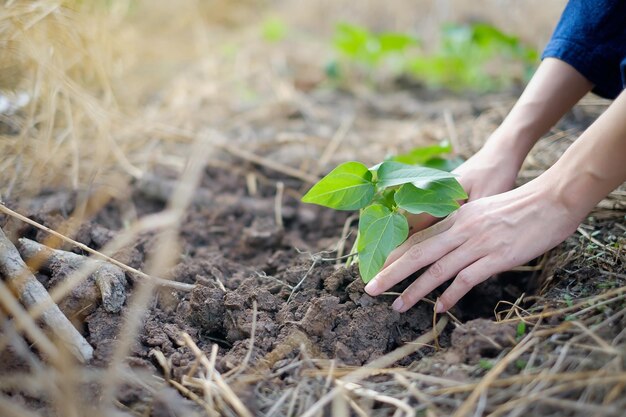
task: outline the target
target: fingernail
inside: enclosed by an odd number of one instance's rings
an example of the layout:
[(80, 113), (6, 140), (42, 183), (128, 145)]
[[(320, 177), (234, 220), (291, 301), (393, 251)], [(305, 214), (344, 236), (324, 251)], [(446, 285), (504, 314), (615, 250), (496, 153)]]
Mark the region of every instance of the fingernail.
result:
[(399, 311), (404, 307), (404, 303), (401, 297), (399, 297), (393, 302), (392, 307), (394, 310)]
[(438, 301), (437, 300), (435, 308), (435, 312), (439, 314), (440, 313), (444, 312), (445, 308), (442, 302)]
[(364, 289), (368, 294), (372, 295), (376, 295), (376, 294), (379, 290), (379, 285), (376, 278), (374, 278), (366, 285)]

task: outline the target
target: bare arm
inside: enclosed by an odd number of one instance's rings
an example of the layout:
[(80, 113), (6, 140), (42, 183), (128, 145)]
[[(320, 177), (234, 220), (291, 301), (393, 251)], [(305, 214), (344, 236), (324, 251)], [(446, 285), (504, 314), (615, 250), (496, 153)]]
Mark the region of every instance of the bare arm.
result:
[(514, 158), (514, 165), (517, 172), (528, 153), (541, 136), (557, 123), (559, 119), (577, 103), (593, 86), (587, 79), (567, 63), (553, 58), (547, 58), (541, 63), (536, 72), (513, 108), (503, 122), (486, 143), (485, 147), (494, 148), (499, 152), (508, 153)]
[[(591, 83), (567, 63), (553, 58), (547, 58), (542, 62), (522, 95), (498, 129), (490, 136), (483, 148), (455, 171), (459, 176), (459, 181), (469, 196), (470, 201), (508, 191), (513, 188), (519, 170), (527, 154), (541, 136), (545, 133), (593, 87)], [(426, 214), (409, 217), (412, 232), (418, 231), (433, 224), (437, 219)]]
[(585, 216), (600, 200), (626, 180), (626, 92), (622, 92), (606, 111), (583, 134), (543, 176), (546, 182), (551, 183), (555, 194), (566, 208), (575, 217)]

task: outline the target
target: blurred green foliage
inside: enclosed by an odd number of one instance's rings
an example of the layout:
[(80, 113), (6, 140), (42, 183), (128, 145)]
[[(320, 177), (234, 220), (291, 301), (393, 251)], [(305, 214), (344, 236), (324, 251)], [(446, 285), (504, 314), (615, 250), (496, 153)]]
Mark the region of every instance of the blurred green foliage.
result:
[(485, 370), (489, 370), (493, 368), (494, 365), (493, 362), (487, 359), (483, 358), (481, 358), (478, 363), (478, 366), (483, 369)]
[(326, 73), (329, 78), (335, 80), (341, 80), (350, 77), (346, 76), (353, 66), (358, 71), (371, 75), (375, 69), (383, 67), (390, 68), (396, 74), (400, 74), (406, 70), (406, 58), (411, 50), (415, 50), (419, 44), (418, 39), (408, 34), (391, 32), (374, 33), (363, 27), (346, 23), (339, 23), (336, 27), (332, 43), (340, 59), (331, 61), (326, 67)]
[(406, 153), (391, 157), (389, 160), (411, 165), (417, 165), (451, 172), (465, 161), (459, 157), (447, 157), (452, 151), (452, 145), (445, 141), (438, 144), (420, 147), (415, 148)]
[(336, 50), (342, 55), (356, 62), (371, 66), (379, 65), (384, 60), (391, 59), (395, 55), (401, 54), (409, 48), (417, 44), (417, 40), (411, 36), (406, 34), (389, 32), (377, 34), (373, 33), (362, 27), (345, 23), (341, 23), (337, 25), (335, 35), (333, 39), (333, 44)]
[(505, 34), (493, 26), (482, 23), (469, 25), (448, 25), (443, 28), (440, 46), (432, 55), (424, 55), (409, 59), (409, 72), (417, 78), (431, 85), (448, 87), (454, 89), (471, 88), (481, 90), (491, 90), (508, 86), (515, 81), (527, 80), (532, 72), (538, 59), (537, 51), (522, 44), (518, 38)]
[(263, 21), (261, 28), (261, 34), (264, 40), (271, 42), (277, 42), (281, 41), (286, 38), (288, 33), (288, 29), (286, 23), (281, 19), (277, 17), (269, 17)]
[(442, 29), (440, 44), (430, 52), (425, 52), (417, 38), (408, 34), (388, 32), (377, 34), (359, 26), (342, 23), (337, 25), (333, 42), (333, 46), (339, 57), (339, 61), (333, 61), (327, 67), (327, 75), (331, 78), (340, 79), (348, 72), (343, 69), (356, 66), (370, 73), (382, 68), (391, 69), (395, 75), (407, 75), (430, 86), (454, 89), (493, 90), (527, 80), (537, 64), (538, 54), (536, 50), (525, 45), (516, 37), (509, 35), (490, 25), (483, 23), (459, 25), (445, 25)]

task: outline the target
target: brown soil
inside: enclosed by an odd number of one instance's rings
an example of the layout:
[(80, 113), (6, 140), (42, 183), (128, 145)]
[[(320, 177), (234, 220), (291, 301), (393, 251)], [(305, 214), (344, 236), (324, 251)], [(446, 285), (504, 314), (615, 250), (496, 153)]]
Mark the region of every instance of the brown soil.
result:
[[(348, 214), (299, 203), (295, 198), (285, 197), (283, 209), (284, 229), (275, 225), (273, 208), (274, 188), (261, 188), (259, 196), (253, 200), (242, 195), (245, 185), (241, 179), (213, 169), (206, 169), (204, 185), (196, 195), (220, 195), (208, 204), (205, 198), (197, 199), (187, 213), (180, 235), (184, 257), (165, 275), (174, 280), (197, 285), (189, 294), (161, 288), (148, 313), (129, 359), (131, 365), (160, 373), (153, 351), (161, 351), (172, 363), (172, 377), (178, 378), (187, 373), (195, 356), (179, 342), (181, 333), (186, 331), (207, 355), (216, 342), (219, 346), (217, 369), (224, 373), (242, 363), (252, 346), (248, 365), (269, 369), (281, 366), (285, 360), (298, 354), (303, 345), (311, 357), (335, 359), (338, 364), (361, 365), (413, 340), (432, 325), (432, 305), (422, 302), (403, 315), (390, 309), (390, 296), (373, 298), (365, 294), (356, 266), (347, 267), (322, 257), (319, 252), (336, 244)], [(113, 351), (124, 314), (109, 313), (96, 301), (93, 285), (86, 281), (59, 305), (66, 313), (75, 313), (82, 294), (90, 301), (71, 317), (95, 349), (94, 366), (106, 366)], [(76, 239), (96, 249), (107, 243), (121, 226), (120, 220), (126, 216), (125, 210), (132, 206), (138, 216), (161, 210), (164, 204), (163, 199), (146, 192), (141, 184), (134, 184), (131, 202), (113, 199), (86, 225), (78, 231)], [(514, 299), (521, 294), (524, 282), (515, 278), (516, 285), (491, 282), (465, 301), (466, 307), (455, 311), (463, 318), (484, 314), (490, 315), (496, 302), (503, 298)], [(58, 192), (31, 202), (27, 215), (49, 227), (58, 227), (73, 208), (75, 197), (67, 194), (60, 204)], [(144, 235), (132, 246), (118, 254), (117, 258), (133, 267), (141, 268), (152, 246), (154, 236)], [(3, 225), (16, 236), (25, 236), (44, 242), (46, 234), (35, 229), (11, 222)], [(70, 272), (60, 265), (38, 275), (47, 288), (52, 288)], [(132, 391), (124, 390), (121, 400), (127, 405), (143, 400)], [(400, 363), (406, 365), (433, 349), (424, 348), (417, 354), (406, 358)], [(449, 344), (449, 333), (439, 340), (444, 347)], [(167, 183), (167, 178), (153, 177), (152, 182)], [(403, 283), (391, 291), (400, 291), (409, 283)], [(131, 295), (134, 284), (131, 278), (128, 290)], [(254, 340), (250, 341), (255, 319)], [(324, 257), (332, 258), (332, 253), (324, 252)], [(468, 340), (480, 336), (466, 335)], [(346, 247), (353, 244), (349, 237)]]

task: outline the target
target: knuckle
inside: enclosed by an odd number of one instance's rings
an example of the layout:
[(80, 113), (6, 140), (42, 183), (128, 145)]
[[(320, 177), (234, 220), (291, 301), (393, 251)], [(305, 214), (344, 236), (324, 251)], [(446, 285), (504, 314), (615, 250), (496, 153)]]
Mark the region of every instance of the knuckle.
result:
[(456, 238), (461, 241), (467, 241), (470, 235), (471, 237), (471, 233), (469, 229), (469, 226), (465, 224), (456, 224), (451, 231), (450, 230), (452, 236), (456, 237)]
[(441, 263), (442, 262), (437, 261), (430, 266), (429, 271), (430, 275), (433, 277), (438, 279), (443, 277), (445, 271)]
[(413, 306), (420, 298), (415, 288), (408, 287), (402, 295), (402, 298), (404, 302), (405, 306)]
[(418, 231), (410, 236), (407, 240), (407, 244), (414, 245), (418, 244), (421, 240), (422, 239), (422, 235), (421, 231)]
[(474, 277), (467, 273), (468, 272), (461, 271), (457, 276), (457, 278), (456, 278), (461, 285), (466, 288), (470, 288), (474, 286), (475, 282)]
[(421, 247), (419, 245), (415, 245), (410, 248), (407, 252), (407, 257), (412, 260), (419, 260), (423, 255), (423, 251)]

